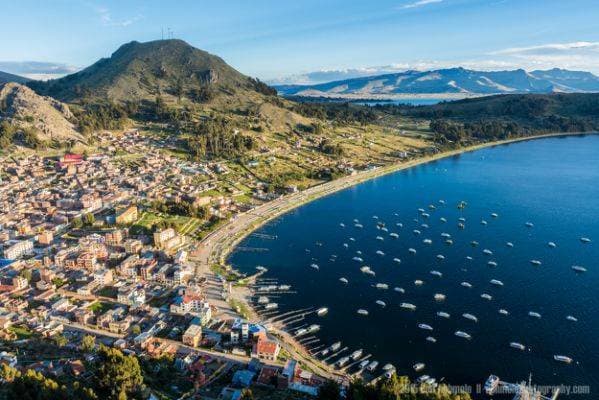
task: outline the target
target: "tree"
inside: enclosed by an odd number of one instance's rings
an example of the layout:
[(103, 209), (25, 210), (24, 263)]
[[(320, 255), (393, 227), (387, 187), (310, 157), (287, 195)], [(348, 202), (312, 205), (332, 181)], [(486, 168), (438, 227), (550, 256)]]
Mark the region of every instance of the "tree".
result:
[(92, 352), (95, 348), (96, 340), (95, 336), (89, 335), (85, 335), (83, 338), (80, 346), (82, 351), (87, 353)]
[(82, 218), (78, 216), (79, 217), (76, 217), (72, 220), (71, 225), (74, 229), (79, 229), (83, 227), (83, 223)]
[(254, 398), (254, 396), (252, 392), (249, 388), (244, 388), (241, 393), (240, 399), (243, 400), (253, 400)]
[(96, 384), (97, 388), (96, 392), (99, 394), (100, 398), (112, 400), (117, 400), (126, 399), (128, 395), (133, 394), (139, 390), (143, 382), (143, 379), (138, 359), (132, 355), (125, 355), (118, 349), (100, 345), (98, 352), (98, 357), (96, 363), (96, 376), (97, 380)]
[(55, 343), (58, 347), (62, 347), (66, 346), (67, 343), (68, 345), (68, 339), (63, 335), (57, 335), (53, 337), (54, 344)]
[(317, 400), (340, 400), (340, 389), (339, 384), (333, 381), (328, 381), (320, 387), (318, 391)]
[(95, 222), (95, 218), (94, 214), (90, 213), (87, 213), (83, 215), (82, 220), (83, 225), (88, 227), (93, 226)]

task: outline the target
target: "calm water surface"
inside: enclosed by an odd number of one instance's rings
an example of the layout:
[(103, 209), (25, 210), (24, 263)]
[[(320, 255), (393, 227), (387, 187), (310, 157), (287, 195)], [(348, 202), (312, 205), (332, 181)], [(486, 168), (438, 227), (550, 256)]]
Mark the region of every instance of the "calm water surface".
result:
[[(250, 236), (240, 246), (269, 248), (263, 253), (234, 252), (229, 261), (243, 272), (253, 273), (258, 264), (270, 269), (264, 277), (292, 285), (297, 292), (274, 298), (282, 312), (313, 306), (329, 306), (330, 312), (324, 317), (311, 316), (300, 324), (317, 323), (323, 326), (317, 335), (325, 345), (340, 340), (352, 350), (362, 348), (382, 364), (392, 362), (399, 372), (413, 376), (425, 374), (457, 384), (483, 382), (491, 372), (512, 383), (527, 378), (530, 372), (536, 384), (591, 385), (591, 395), (574, 397), (582, 399), (599, 398), (599, 135), (536, 140), (495, 147), (456, 156), (378, 178), (303, 206), (265, 225), (259, 232), (279, 237), (276, 241)], [(576, 361), (569, 365), (553, 361), (554, 354), (570, 356)], [(413, 303), (418, 307), (413, 313), (398, 307), (401, 302)], [(454, 336), (456, 329), (472, 334), (471, 341)], [(508, 347), (512, 340), (526, 345), (526, 352)], [(418, 361), (427, 364), (424, 370), (416, 374), (411, 367)], [(377, 276), (361, 274), (360, 266), (369, 265)], [(570, 266), (583, 265), (589, 271), (578, 275)], [(446, 245), (441, 233), (450, 233), (454, 245)], [(477, 324), (460, 316), (469, 312), (478, 318)], [(450, 320), (437, 317), (438, 310), (452, 314)], [(433, 300), (436, 292), (447, 296), (443, 303)], [(419, 322), (431, 325), (434, 331), (418, 329)], [(387, 283), (390, 290), (377, 290), (375, 283)], [(370, 311), (366, 318), (355, 313), (361, 307)], [(463, 211), (455, 207), (462, 199), (469, 204)], [(385, 222), (388, 232), (377, 229), (377, 222)], [(458, 228), (459, 217), (466, 218), (465, 229)], [(500, 288), (489, 283), (494, 278), (505, 284)], [(541, 313), (541, 320), (528, 316), (529, 311)], [(424, 208), (431, 216), (425, 219), (417, 209)], [(363, 262), (351, 260), (361, 250)], [(470, 290), (460, 285), (464, 280), (474, 285)], [(442, 278), (429, 274), (432, 269), (442, 272)], [(566, 315), (574, 315), (579, 322), (566, 321)], [(591, 238), (591, 244), (582, 244), (580, 237)], [(498, 313), (500, 307), (509, 311), (509, 317)], [(541, 267), (530, 264), (532, 258), (542, 262)], [(395, 286), (405, 288), (404, 295), (393, 290)], [(353, 220), (358, 219), (364, 228), (355, 228)], [(437, 343), (427, 342), (426, 336), (435, 336)], [(493, 296), (491, 301), (479, 297), (484, 293)], [(339, 277), (346, 277), (350, 284), (339, 283)], [(384, 300), (386, 307), (377, 306), (376, 300)], [(393, 231), (400, 235), (396, 240), (388, 235)], [(484, 255), (483, 249), (490, 249), (494, 255)], [(313, 263), (319, 264), (319, 272), (309, 266)], [(409, 247), (418, 250), (416, 255), (409, 254)], [(525, 226), (527, 220), (535, 224), (531, 229)], [(431, 246), (423, 243), (425, 238), (433, 240)], [(496, 261), (497, 267), (490, 267), (487, 261)], [(416, 287), (414, 280), (421, 280), (425, 283)], [(470, 244), (473, 240), (480, 242), (476, 248)], [(413, 233), (414, 228), (423, 232), (418, 236)], [(551, 240), (557, 247), (547, 246)]]

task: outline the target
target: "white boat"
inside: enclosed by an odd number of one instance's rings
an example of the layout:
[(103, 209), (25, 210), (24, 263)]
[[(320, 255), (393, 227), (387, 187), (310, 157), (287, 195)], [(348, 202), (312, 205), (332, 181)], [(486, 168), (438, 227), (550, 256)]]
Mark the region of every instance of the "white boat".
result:
[(474, 322), (478, 322), (478, 321), (477, 317), (472, 314), (468, 313), (465, 313), (461, 315), (466, 319), (470, 320)]
[(451, 239), (446, 239), (445, 242), (447, 245), (453, 245), (453, 240)]
[(378, 366), (378, 361), (371, 361), (366, 368), (368, 371), (373, 372)]
[(526, 222), (525, 225), (527, 227), (533, 227), (534, 225), (534, 224), (530, 222)]
[(330, 350), (327, 348), (328, 349), (324, 349), (320, 352), (321, 356), (327, 356), (325, 355), (329, 354)]
[(369, 363), (369, 361), (368, 360), (364, 360), (359, 363), (359, 368), (361, 369), (365, 369)]
[(323, 316), (327, 314), (329, 310), (327, 307), (320, 307), (316, 312), (318, 316)]
[(504, 283), (501, 281), (496, 279), (492, 279), (491, 281), (490, 279), (490, 283), (493, 285), (498, 286), (504, 286)]
[(574, 265), (570, 268), (576, 272), (581, 272), (579, 273), (587, 272), (587, 269), (581, 266), (575, 265)]
[(319, 270), (319, 266), (316, 264), (314, 263), (310, 265), (310, 267), (316, 270)]
[(440, 260), (445, 260), (445, 256), (441, 254), (439, 254), (435, 257)]
[(421, 280), (415, 280), (414, 283), (417, 286), (421, 286), (424, 282)]
[(269, 303), (265, 305), (264, 309), (267, 310), (277, 309), (278, 308), (278, 304), (276, 303)]
[(373, 215), (372, 218), (377, 220), (380, 218), (376, 215)]
[(398, 238), (400, 236), (396, 233), (393, 232), (388, 235), (394, 238)]
[(343, 367), (350, 359), (350, 358), (346, 356), (341, 358), (336, 362), (336, 363), (338, 367)]
[(445, 205), (446, 204), (445, 200), (441, 199), (437, 201), (439, 202), (439, 204)]
[(436, 343), (437, 342), (436, 338), (432, 337), (433, 336), (429, 336), (425, 339), (428, 341), (432, 343)]
[(377, 250), (376, 253), (377, 255), (384, 256), (385, 254), (383, 251), (379, 250)]
[(340, 225), (339, 223), (340, 227), (343, 227), (344, 229), (345, 225), (344, 223), (340, 223)]
[(517, 342), (516, 342), (510, 342), (510, 347), (523, 351), (527, 348), (522, 344)]
[(530, 263), (536, 266), (540, 266), (542, 264), (541, 261), (533, 259), (534, 260), (530, 260)]
[(507, 310), (503, 309), (499, 309), (499, 313), (503, 315), (509, 315), (509, 312)]
[(492, 296), (486, 293), (482, 293), (484, 294), (481, 294), (481, 298), (485, 299), (486, 300), (490, 300), (488, 301), (492, 300)]
[(450, 319), (448, 318), (450, 318), (450, 314), (446, 312), (440, 311), (436, 313), (436, 315), (442, 318)]
[(347, 278), (342, 277), (338, 279), (340, 280), (339, 281), (345, 284), (348, 284), (348, 282)]
[(511, 248), (515, 246), (514, 245), (512, 242), (506, 242), (506, 246)]
[(470, 340), (471, 339), (471, 335), (463, 331), (457, 331), (453, 334), (456, 336)]
[(289, 285), (280, 285), (279, 284), (278, 289), (282, 291), (286, 291), (291, 289), (291, 286)]
[(420, 213), (424, 213), (426, 211), (422, 208), (418, 208), (418, 212)]
[(395, 369), (395, 368), (392, 364), (388, 363), (386, 364), (381, 368), (385, 371), (387, 371)]
[(451, 235), (448, 233), (444, 232), (439, 236), (446, 238), (451, 238)]
[(413, 365), (413, 369), (416, 371), (420, 371), (424, 369), (425, 368), (425, 364), (423, 363), (417, 363)]
[(496, 218), (498, 217), (498, 214), (496, 213), (491, 213), (491, 217)]
[(413, 233), (416, 235), (420, 235), (421, 233), (421, 231), (416, 229), (412, 231), (414, 232)]
[(487, 221), (483, 220), (481, 220), (481, 225), (487, 226), (486, 225), (488, 224)]
[(377, 235), (376, 240), (383, 241), (384, 241), (384, 238), (382, 236), (378, 236)]
[(403, 227), (403, 224), (399, 222), (395, 224), (397, 225), (395, 226), (401, 227), (399, 228)]
[(472, 259), (474, 258), (470, 256), (466, 256), (466, 259), (470, 261), (474, 260)]
[(259, 296), (257, 301), (259, 305), (260, 304), (267, 304), (269, 301), (268, 297), (264, 296)]
[(435, 270), (433, 270), (429, 272), (431, 273), (429, 274), (436, 276), (441, 277), (444, 275), (439, 271)]
[(408, 250), (411, 254), (415, 254), (418, 252), (413, 248), (409, 248)]
[(548, 242), (548, 246), (551, 248), (555, 248), (556, 246), (557, 245), (553, 242)]
[(590, 243), (591, 241), (592, 240), (586, 237), (581, 237), (580, 240), (583, 243)]
[(418, 326), (420, 329), (432, 331), (433, 330), (432, 326), (431, 326), (427, 324), (421, 323), (419, 324), (418, 325)]
[(529, 310), (528, 315), (531, 317), (539, 319), (541, 318), (541, 314), (537, 312), (530, 311)]
[(458, 227), (461, 229), (465, 229), (465, 224), (463, 223), (458, 223)]
[(312, 324), (307, 328), (307, 332), (310, 333), (316, 332), (320, 330), (320, 325), (316, 324)]
[(357, 312), (359, 315), (367, 316), (369, 314), (367, 310), (363, 309), (358, 309)]
[(362, 251), (358, 250), (357, 249), (356, 254), (361, 255), (362, 253)]
[(351, 237), (348, 239), (353, 242), (355, 242), (355, 238)]
[(468, 288), (472, 288), (473, 287), (472, 284), (471, 284), (468, 282), (463, 281), (465, 282), (461, 282), (461, 286)]
[(569, 321), (576, 322), (578, 321), (578, 319), (571, 315), (569, 315), (565, 318)]
[(307, 333), (307, 329), (303, 328), (296, 330), (295, 335), (296, 336), (301, 336), (306, 334)]
[(441, 217), (440, 220), (441, 222), (446, 223), (447, 221), (447, 219), (443, 217)]
[(354, 219), (353, 222), (355, 223), (359, 223), (359, 220), (358, 219)]
[(554, 360), (561, 362), (567, 363), (568, 364), (572, 363), (573, 359), (569, 357), (561, 355), (554, 355)]
[(376, 300), (376, 304), (382, 307), (386, 307), (386, 303), (384, 301), (380, 300)]
[(263, 266), (259, 266), (261, 265), (257, 266), (256, 265), (256, 270), (260, 271), (261, 272), (266, 272), (267, 270), (268, 269)]
[(417, 307), (413, 304), (409, 303), (401, 303), (400, 306), (402, 308), (410, 310), (415, 310), (416, 308)]
[(388, 284), (384, 283), (378, 283), (374, 286), (378, 289), (385, 290), (389, 289), (388, 288)]
[(494, 261), (488, 261), (488, 263), (487, 264), (492, 267), (497, 267), (498, 265), (498, 263)]
[(363, 225), (361, 224), (355, 224), (354, 226), (357, 228), (363, 228)]
[(427, 213), (423, 213), (420, 215), (424, 218), (429, 218), (430, 216), (431, 215)]
[(373, 272), (369, 266), (362, 266), (360, 269), (361, 272), (365, 274), (374, 275), (375, 275), (374, 270)]
[(349, 245), (347, 243), (343, 243), (343, 246), (347, 248), (348, 248)]
[(490, 396), (493, 395), (500, 382), (500, 378), (498, 376), (494, 375), (490, 375), (486, 382), (485, 381), (484, 389), (486, 394)]
[(394, 258), (393, 261), (397, 263), (401, 263), (401, 259), (397, 258)]
[(439, 301), (443, 301), (447, 298), (446, 297), (445, 295), (440, 293), (436, 293), (434, 296), (434, 298), (435, 300), (441, 302)]
[(405, 291), (403, 288), (399, 287), (395, 287), (394, 290), (395, 292), (402, 293), (402, 294), (406, 292)]
[(461, 222), (466, 222), (466, 219), (463, 217), (461, 217), (457, 219)]
[(358, 256), (354, 257), (353, 256), (353, 260), (359, 262), (363, 262), (363, 259), (360, 257), (356, 257)]
[(382, 231), (387, 232), (388, 232), (388, 228), (387, 228), (383, 226), (381, 229)]
[(339, 341), (334, 343), (330, 346), (330, 348), (329, 349), (334, 352), (335, 351), (337, 351), (341, 346), (341, 342)]
[(363, 352), (363, 350), (361, 349), (357, 349), (359, 350), (356, 350), (350, 354), (350, 358), (354, 360), (356, 360), (362, 356)]
[(434, 210), (436, 209), (436, 206), (432, 204), (429, 204), (429, 209)]
[(432, 244), (432, 240), (430, 239), (425, 239), (424, 238), (423, 243), (428, 245)]
[(489, 255), (493, 255), (493, 252), (492, 251), (488, 249), (484, 249), (483, 252), (484, 254)]

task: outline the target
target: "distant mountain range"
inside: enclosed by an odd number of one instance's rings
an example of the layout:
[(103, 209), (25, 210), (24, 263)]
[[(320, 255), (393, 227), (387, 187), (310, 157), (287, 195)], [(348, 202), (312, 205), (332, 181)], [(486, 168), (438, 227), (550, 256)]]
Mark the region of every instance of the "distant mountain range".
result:
[(428, 71), (411, 71), (350, 79), (312, 85), (280, 85), (275, 87), (281, 95), (290, 96), (312, 96), (360, 98), (376, 97), (381, 98), (409, 94), (415, 95), (434, 94), (454, 95), (454, 97), (466, 97), (472, 95), (504, 94), (508, 93), (599, 92), (599, 78), (590, 72), (572, 71), (562, 69), (540, 70), (528, 72), (522, 69), (507, 71), (478, 71), (465, 69), (461, 67)]

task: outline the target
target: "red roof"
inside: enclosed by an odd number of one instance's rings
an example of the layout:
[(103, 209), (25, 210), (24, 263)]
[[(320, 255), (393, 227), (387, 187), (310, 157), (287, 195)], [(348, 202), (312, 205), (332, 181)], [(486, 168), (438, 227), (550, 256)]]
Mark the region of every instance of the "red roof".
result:
[(273, 355), (276, 353), (278, 345), (276, 341), (265, 340), (259, 339), (256, 344), (256, 353), (260, 354), (264, 354), (264, 353)]

